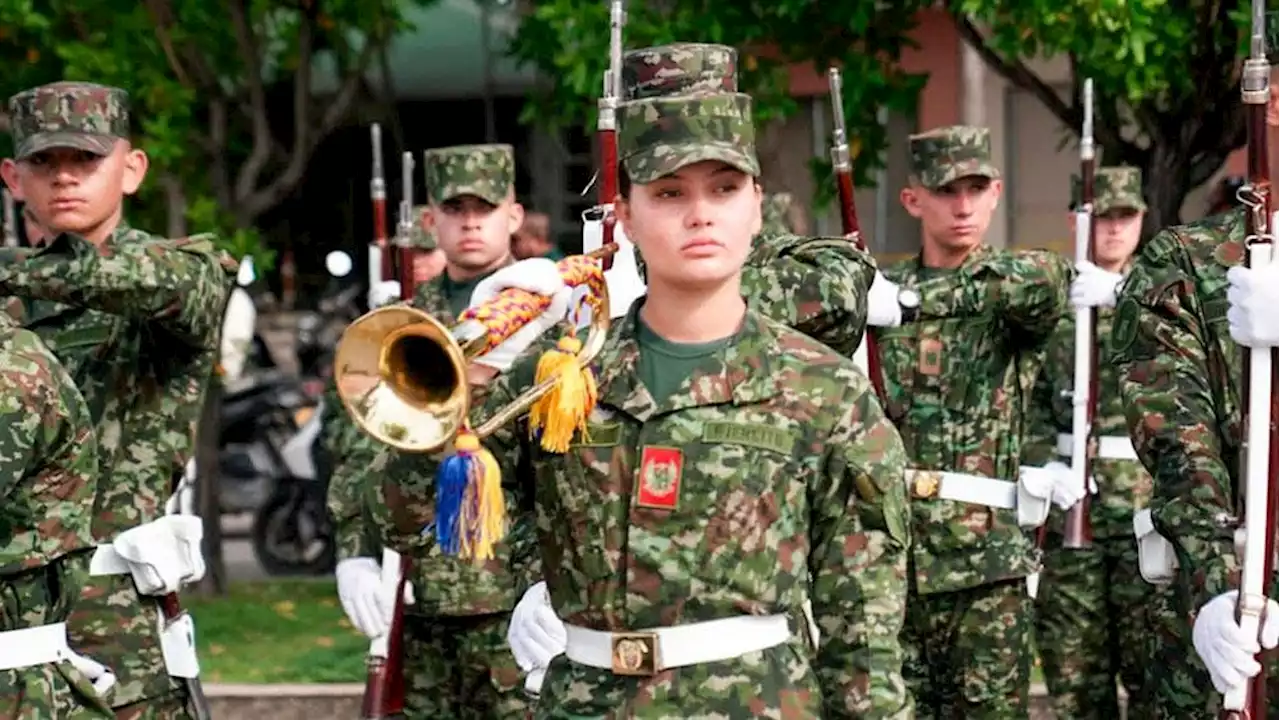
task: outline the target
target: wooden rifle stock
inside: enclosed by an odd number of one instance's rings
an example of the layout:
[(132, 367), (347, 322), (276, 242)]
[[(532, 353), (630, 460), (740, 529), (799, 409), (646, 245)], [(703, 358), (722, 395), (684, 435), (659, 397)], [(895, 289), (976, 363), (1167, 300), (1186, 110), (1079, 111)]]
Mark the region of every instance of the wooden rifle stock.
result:
[[(1067, 549), (1089, 549), (1092, 545), (1092, 529), (1089, 515), (1090, 485), (1097, 442), (1093, 435), (1098, 390), (1097, 373), (1097, 331), (1098, 315), (1096, 307), (1076, 311), (1075, 340), (1075, 367), (1072, 390), (1072, 447), (1071, 468), (1084, 486), (1084, 493), (1080, 500), (1066, 511), (1063, 524), (1063, 547)], [(1096, 158), (1093, 136), (1093, 94), (1092, 79), (1086, 79), (1084, 85), (1084, 118), (1080, 147), (1081, 169), (1081, 205), (1077, 212), (1076, 243), (1076, 261), (1095, 262), (1096, 214), (1094, 210)]]
[(386, 186), (383, 165), (380, 125), (375, 123), (371, 125), (372, 169), (370, 191), (373, 225), (373, 235), (369, 247), (369, 265), (370, 287), (379, 282), (394, 278), (394, 262), (388, 248), (388, 241), (386, 212)]
[[(622, 57), (622, 30), (625, 23), (625, 13), (622, 0), (610, 0), (610, 53), (609, 66), (603, 79), (602, 95), (598, 102), (597, 135), (601, 166), (599, 173), (600, 180), (597, 197), (597, 204), (603, 212), (602, 223), (602, 247), (607, 248), (614, 244), (616, 217), (613, 206), (618, 197), (618, 158), (616, 128), (616, 113), (619, 101)], [(607, 271), (612, 268), (614, 253), (609, 253), (602, 258), (602, 268)]]
[(365, 689), (362, 701), (361, 720), (383, 720), (404, 717), (405, 699), (404, 647), (405, 587), (411, 565), (392, 550), (383, 550), (383, 581), (384, 591), (395, 590), (393, 612), (387, 635), (373, 640), (367, 660)]
[(414, 161), (412, 151), (402, 153), (402, 196), (399, 212), (399, 220), (396, 240), (398, 280), (400, 288), (400, 297), (402, 301), (409, 301), (413, 299), (415, 291), (413, 264), (416, 249), (413, 244), (413, 236), (421, 219), (413, 216), (413, 177)]
[[(851, 160), (847, 140), (842, 95), (842, 81), (839, 69), (833, 67), (828, 70), (830, 98), (833, 115), (833, 123), (831, 156), (839, 197), (842, 233), (852, 241), (859, 250), (867, 251), (867, 246), (861, 234), (854, 196), (854, 189)], [(883, 376), (878, 348), (872, 329), (869, 325), (864, 331), (864, 345), (867, 374), (882, 405), (886, 399)]]
[[(1237, 492), (1241, 506), (1237, 515), (1242, 519), (1245, 535), (1236, 616), (1245, 633), (1259, 634), (1272, 582), (1276, 574), (1277, 510), (1277, 485), (1280, 480), (1280, 447), (1276, 446), (1280, 414), (1280, 355), (1275, 348), (1264, 350), (1245, 348), (1242, 352), (1240, 465), (1237, 478)], [(1266, 107), (1269, 96), (1270, 69), (1264, 49), (1265, 7), (1263, 0), (1252, 0), (1251, 56), (1245, 62), (1241, 81), (1242, 99), (1246, 106), (1248, 185), (1239, 192), (1246, 212), (1245, 266), (1277, 262), (1271, 212), (1274, 205), (1270, 184), (1267, 140)], [(1224, 694), (1221, 717), (1243, 720), (1262, 720), (1268, 716), (1269, 702), (1266, 650), (1255, 656), (1262, 669), (1241, 691)]]

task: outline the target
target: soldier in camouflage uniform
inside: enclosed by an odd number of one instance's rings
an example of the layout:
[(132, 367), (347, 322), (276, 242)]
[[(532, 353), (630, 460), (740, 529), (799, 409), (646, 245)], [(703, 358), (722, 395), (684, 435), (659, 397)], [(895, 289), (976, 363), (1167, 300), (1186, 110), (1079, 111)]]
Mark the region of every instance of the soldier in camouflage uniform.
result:
[[(790, 197), (786, 192), (763, 196), (762, 229), (753, 241), (741, 278), (741, 291), (752, 310), (805, 334), (848, 357), (861, 340), (865, 323), (866, 292), (875, 274), (874, 261), (844, 238), (798, 237), (783, 225)], [(680, 43), (631, 51), (624, 55), (622, 96), (630, 101), (663, 97), (672, 98), (707, 92), (736, 92), (736, 51), (728, 46), (693, 43)], [(537, 675), (554, 656), (564, 651), (564, 624), (547, 609), (544, 584), (537, 585), (523, 598), (513, 614), (511, 644), (523, 667)]]
[[(124, 196), (135, 192), (146, 173), (146, 155), (129, 144), (128, 96), (123, 90), (79, 82), (59, 82), (19, 93), (8, 102), (16, 151), (0, 168), (5, 181), (49, 235), (43, 248), (15, 250), (0, 267), (0, 295), (19, 298), (23, 324), (42, 338), (74, 379), (87, 404), (100, 446), (92, 535), (99, 546), (90, 565), (91, 579), (68, 621), (72, 647), (114, 672), (117, 681), (105, 697), (121, 719), (187, 717), (185, 687), (165, 667), (157, 620), (158, 596), (175, 589), (180, 579), (197, 579), (204, 569), (195, 546), (178, 534), (182, 520), (162, 517), (173, 484), (192, 452), (193, 427), (218, 354), (217, 336), (236, 265), (207, 235), (167, 240), (130, 227), (122, 219)], [(147, 543), (129, 542), (131, 560), (122, 554), (124, 535), (176, 546), (182, 567), (169, 567), (163, 559), (147, 557)], [(167, 580), (157, 584), (147, 580), (147, 562), (166, 568)]]
[[(445, 556), (433, 547), (409, 555), (414, 602), (406, 608), (405, 647), (408, 716), (417, 718), (522, 718), (526, 710), (519, 671), (505, 641), (510, 610), (532, 581), (536, 566), (532, 545), (507, 542), (482, 568)], [(446, 256), (446, 271), (417, 287), (413, 305), (448, 325), (467, 308), (476, 285), (494, 271), (511, 263), (510, 236), (522, 221), (523, 209), (514, 199), (514, 155), (510, 145), (469, 145), (427, 150), (423, 156), (434, 238)], [(378, 564), (380, 534), (369, 515), (365, 473), (380, 444), (359, 432), (341, 407), (333, 387), (327, 405), (336, 409), (326, 426), (327, 443), (339, 463), (330, 487), (329, 505), (338, 529), (339, 566), (337, 572), (342, 604), (352, 622), (369, 636), (378, 636), (389, 625), (391, 608), (381, 594)]]
[[(908, 539), (901, 448), (864, 377), (845, 357), (750, 308), (741, 281), (752, 238), (762, 226), (750, 97), (733, 92), (630, 99), (619, 108), (620, 222), (648, 263), (648, 294), (611, 328), (605, 348), (592, 364), (600, 395), (583, 436), (564, 454), (550, 454), (529, 439), (525, 422), (498, 431), (488, 442), (508, 483), (535, 498), (549, 601), (566, 623), (567, 651), (551, 663), (536, 714), (541, 717), (910, 717), (911, 706), (899, 673)], [(383, 455), (389, 510), (405, 543), (431, 520), (435, 458)], [(531, 355), (496, 380), (478, 359), (471, 377), (486, 384), (485, 415), (531, 383), (535, 358)], [(480, 298), (509, 286), (551, 286), (522, 263), (487, 280)], [(822, 641), (814, 653), (801, 608), (811, 598)], [(687, 46), (648, 50), (655, 60), (680, 59)]]
[(902, 435), (911, 468), (906, 472), (913, 497), (913, 546), (910, 569), (912, 594), (904, 634), (908, 656), (903, 669), (922, 718), (1025, 718), (1032, 656), (1032, 608), (1025, 580), (1038, 569), (1038, 555), (1023, 528), (1043, 523), (1048, 500), (1068, 478), (1047, 477), (1038, 467), (1019, 472), (1020, 442), (1026, 424), (1025, 409), (1047, 340), (1066, 307), (1071, 270), (1062, 257), (1046, 252), (1015, 252), (993, 249), (982, 243), (1001, 192), (1000, 175), (991, 158), (988, 130), (955, 125), (910, 137), (911, 183), (900, 195), (907, 212), (921, 220), (925, 239), (919, 256), (884, 269), (887, 282), (878, 278), (868, 297), (868, 324), (876, 326), (884, 380), (886, 413)]
[(0, 422), (5, 429), (0, 445), (0, 583), (0, 718), (115, 717), (77, 665), (86, 661), (68, 651), (66, 621), (86, 581), (94, 545), (91, 530), (98, 455), (88, 409), (69, 375), (35, 334), (20, 328), (10, 316), (0, 314)]
[[(1233, 616), (1240, 569), (1239, 548), (1234, 547), (1240, 486), (1242, 356), (1251, 347), (1277, 346), (1280, 265), (1254, 269), (1243, 268), (1246, 208), (1241, 207), (1186, 225), (1164, 229), (1143, 245), (1121, 290), (1111, 339), (1130, 433), (1141, 461), (1155, 479), (1150, 513), (1154, 532), (1170, 544), (1177, 561), (1167, 568), (1173, 579), (1173, 596), (1149, 628), (1149, 650), (1153, 657), (1148, 696), (1155, 717), (1195, 720), (1217, 718), (1223, 691), (1244, 682), (1259, 669), (1252, 656), (1259, 646), (1243, 635)], [(1277, 186), (1276, 141), (1280, 74), (1276, 70), (1276, 12), (1268, 12), (1267, 55), (1272, 67), (1267, 121), (1272, 193)], [(1271, 599), (1262, 635), (1268, 654), (1269, 718), (1278, 717), (1276, 647), (1280, 607)], [(1268, 579), (1268, 596), (1277, 598), (1275, 577)], [(1209, 663), (1205, 658), (1207, 644), (1217, 645)]]
[[(1040, 581), (1036, 612), (1037, 644), (1055, 711), (1062, 718), (1120, 718), (1116, 677), (1129, 694), (1128, 717), (1137, 720), (1147, 709), (1142, 701), (1143, 676), (1149, 660), (1144, 648), (1148, 632), (1146, 608), (1155, 589), (1141, 578), (1133, 532), (1134, 513), (1146, 507), (1151, 493), (1151, 479), (1138, 461), (1127, 433), (1114, 365), (1101, 361), (1097, 368), (1098, 404), (1093, 421), (1099, 445), (1093, 472), (1100, 493), (1089, 503), (1094, 545), (1085, 551), (1062, 548), (1061, 512), (1051, 514), (1045, 545), (1045, 568)], [(1023, 452), (1023, 462), (1035, 466), (1057, 461), (1069, 464), (1072, 450), (1072, 397), (1075, 348), (1075, 316), (1068, 312), (1055, 331), (1033, 396), (1032, 421)], [(1105, 167), (1095, 172), (1096, 271), (1110, 273), (1112, 288), (1117, 288), (1139, 243), (1146, 206), (1142, 196), (1141, 170), (1130, 167)], [(1108, 357), (1115, 299), (1112, 291), (1098, 308), (1095, 335), (1100, 359)]]

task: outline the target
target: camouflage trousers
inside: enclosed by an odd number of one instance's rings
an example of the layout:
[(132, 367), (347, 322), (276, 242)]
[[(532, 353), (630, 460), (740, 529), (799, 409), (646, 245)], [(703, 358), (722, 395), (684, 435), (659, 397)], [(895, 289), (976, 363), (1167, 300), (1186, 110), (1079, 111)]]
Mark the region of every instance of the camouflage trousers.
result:
[(118, 679), (106, 699), (122, 720), (183, 720), (187, 717), (185, 688), (167, 673), (159, 640), (159, 612), (156, 600), (139, 595), (129, 574), (90, 577), (68, 621), (69, 642), (76, 651), (108, 666)]
[(410, 720), (492, 720), (525, 719), (528, 710), (523, 685), (523, 676), (509, 648), (506, 637), (510, 613), (502, 613), (471, 617), (435, 617), (407, 616), (405, 626), (406, 717)]
[(1142, 699), (1145, 669), (1150, 665), (1146, 639), (1149, 634), (1147, 607), (1157, 589), (1143, 580), (1138, 569), (1137, 545), (1132, 535), (1094, 539), (1091, 549), (1071, 550), (1061, 548), (1062, 536), (1054, 532), (1047, 535), (1045, 563), (1036, 604), (1036, 640), (1054, 710), (1060, 718), (1108, 720), (1121, 717), (1116, 685), (1117, 676), (1130, 698), (1128, 719), (1137, 720), (1147, 717)]
[(953, 592), (919, 595), (911, 589), (902, 639), (905, 651), (904, 678), (915, 699), (917, 717), (941, 720), (1025, 720), (1028, 715), (1028, 698), (1032, 653), (1032, 604), (1026, 590), (1024, 577)]
[[(1145, 691), (1141, 704), (1148, 708), (1140, 717), (1162, 720), (1217, 720), (1222, 697), (1215, 691), (1207, 671), (1194, 648), (1192, 637), (1194, 615), (1190, 608), (1191, 602), (1173, 586), (1153, 594), (1148, 614), (1149, 627), (1145, 640), (1150, 659), (1144, 679)], [(1264, 664), (1269, 692), (1268, 720), (1280, 719), (1280, 688), (1275, 680), (1280, 676), (1276, 653), (1273, 649)], [(1268, 595), (1276, 597), (1275, 584)]]

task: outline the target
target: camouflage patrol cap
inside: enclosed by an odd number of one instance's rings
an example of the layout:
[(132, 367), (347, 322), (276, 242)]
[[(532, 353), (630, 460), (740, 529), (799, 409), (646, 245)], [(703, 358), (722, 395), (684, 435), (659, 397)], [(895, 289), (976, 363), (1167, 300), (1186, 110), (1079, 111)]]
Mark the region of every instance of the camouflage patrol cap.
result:
[(48, 149), (62, 147), (78, 149), (100, 155), (110, 154), (117, 140), (129, 137), (129, 95), (122, 89), (90, 83), (64, 81), (47, 84), (23, 91), (11, 97), (8, 106), (15, 149), (15, 157), (20, 160)]
[(791, 193), (781, 192), (779, 193), (766, 193), (763, 199), (762, 211), (763, 219), (762, 232), (768, 232), (776, 234), (787, 234), (793, 232), (788, 214), (792, 201)]
[(737, 53), (734, 48), (722, 45), (698, 43), (676, 43), (633, 50), (624, 55), (621, 68), (622, 84), (620, 91), (622, 100), (627, 101), (666, 96), (705, 93), (737, 93)]
[[(1117, 166), (1096, 169), (1094, 181), (1094, 213), (1100, 215), (1119, 209), (1130, 209), (1144, 211), (1148, 208), (1142, 196), (1142, 174), (1139, 168), (1128, 166)], [(1072, 175), (1072, 193), (1073, 207), (1078, 206), (1081, 196), (1081, 184), (1079, 175)]]
[(653, 98), (622, 103), (618, 110), (618, 154), (631, 182), (642, 184), (649, 183), (691, 164), (709, 160), (720, 160), (752, 176), (759, 176), (760, 170), (756, 153), (751, 97), (739, 93), (664, 98)]
[(423, 154), (424, 171), (428, 197), (435, 205), (463, 195), (473, 195), (497, 206), (511, 193), (514, 185), (514, 155), (512, 146), (505, 144), (489, 144), (485, 145), (464, 145), (426, 150)]
[(988, 128), (969, 126), (948, 126), (909, 136), (911, 177), (927, 188), (934, 189), (964, 177), (976, 176), (994, 179), (1000, 177), (999, 171), (994, 165), (991, 154), (990, 134)]

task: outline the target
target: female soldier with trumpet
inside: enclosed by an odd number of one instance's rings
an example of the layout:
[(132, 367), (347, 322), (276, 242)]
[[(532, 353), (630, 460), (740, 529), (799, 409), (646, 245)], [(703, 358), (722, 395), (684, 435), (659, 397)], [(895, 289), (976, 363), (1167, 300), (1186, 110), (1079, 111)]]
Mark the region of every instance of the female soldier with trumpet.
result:
[[(911, 708), (901, 680), (898, 636), (904, 611), (907, 534), (902, 442), (879, 408), (867, 380), (843, 356), (749, 308), (742, 294), (743, 267), (761, 223), (761, 193), (748, 95), (722, 92), (632, 100), (619, 107), (623, 179), (617, 217), (647, 262), (648, 292), (608, 332), (588, 368), (599, 378), (594, 407), (562, 453), (530, 439), (526, 422), (490, 422), (478, 429), (507, 483), (533, 496), (548, 592), (556, 613), (566, 622), (567, 650), (549, 669), (537, 712), (594, 716), (617, 713), (642, 717), (705, 715), (752, 716), (788, 711), (810, 717), (906, 717)], [(434, 508), (439, 457), (384, 452), (371, 470), (385, 478), (386, 508), (405, 548), (437, 535), (421, 531), (444, 523)], [(499, 378), (483, 354), (464, 368), (468, 382), (499, 421), (526, 402), (515, 390), (531, 386), (536, 364), (524, 356)], [(541, 305), (562, 314), (570, 291), (561, 276), (540, 263), (522, 263), (497, 272), (477, 289), (476, 302), (516, 287), (545, 297)], [(801, 608), (811, 599), (822, 640), (811, 654)], [(537, 338), (517, 333), (506, 340), (501, 355), (521, 355)], [(422, 407), (447, 405), (423, 396)]]

